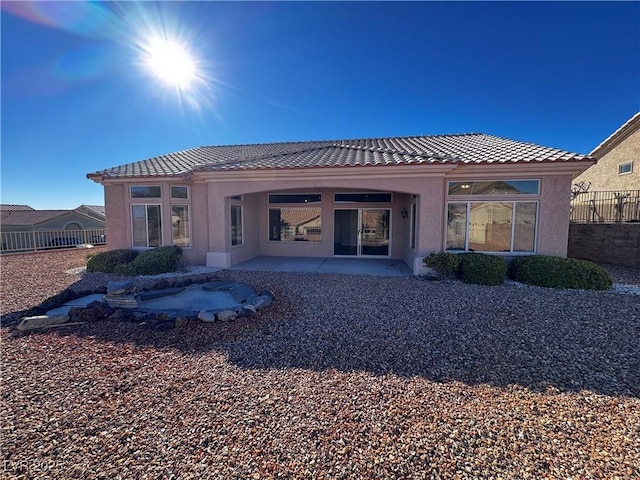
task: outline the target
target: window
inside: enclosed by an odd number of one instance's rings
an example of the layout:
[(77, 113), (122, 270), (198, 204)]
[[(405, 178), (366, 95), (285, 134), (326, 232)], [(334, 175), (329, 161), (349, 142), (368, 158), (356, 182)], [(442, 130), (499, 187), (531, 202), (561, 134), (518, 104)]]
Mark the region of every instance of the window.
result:
[(522, 194), (535, 195), (539, 193), (539, 180), (511, 180), (507, 181), (481, 181), (462, 182), (452, 181), (448, 182), (448, 195), (518, 195)]
[(389, 203), (392, 201), (392, 197), (391, 193), (336, 193), (334, 196), (334, 203)]
[(633, 162), (629, 162), (622, 164), (618, 165), (618, 175), (624, 175), (632, 173), (633, 169)]
[(171, 186), (171, 198), (176, 199), (187, 199), (188, 197), (188, 188), (185, 186)]
[(157, 247), (162, 245), (161, 224), (161, 218), (160, 205), (132, 205), (133, 243), (133, 247)]
[(161, 198), (161, 186), (130, 186), (130, 194), (131, 198)]
[(190, 247), (190, 233), (189, 210), (189, 205), (172, 205), (171, 209), (172, 209), (171, 219), (172, 223), (172, 233), (173, 245), (180, 247)]
[(320, 242), (322, 230), (321, 219), (321, 208), (269, 208), (269, 241), (295, 241)]
[(448, 203), (447, 234), (446, 249), (453, 250), (491, 252), (535, 252), (535, 235), (537, 215), (537, 202), (465, 202), (465, 203)]
[(294, 203), (321, 203), (321, 194), (306, 194), (269, 194), (269, 203), (273, 204)]
[(417, 206), (415, 202), (410, 205), (410, 248), (416, 248), (416, 237), (417, 215)]
[(242, 205), (231, 205), (231, 245), (243, 245), (242, 215)]

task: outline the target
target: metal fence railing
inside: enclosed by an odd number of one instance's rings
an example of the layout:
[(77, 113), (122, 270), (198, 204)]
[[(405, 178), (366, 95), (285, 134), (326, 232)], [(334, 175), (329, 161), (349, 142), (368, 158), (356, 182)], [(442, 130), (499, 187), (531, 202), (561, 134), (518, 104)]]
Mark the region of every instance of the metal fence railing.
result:
[(106, 243), (105, 229), (64, 230), (38, 230), (1, 232), (1, 250), (4, 253), (15, 252), (21, 252), (67, 248), (85, 244), (102, 245)]
[(640, 190), (625, 190), (623, 191), (602, 191), (584, 192), (578, 193), (571, 202), (571, 214), (570, 221), (576, 223), (607, 223), (640, 222)]

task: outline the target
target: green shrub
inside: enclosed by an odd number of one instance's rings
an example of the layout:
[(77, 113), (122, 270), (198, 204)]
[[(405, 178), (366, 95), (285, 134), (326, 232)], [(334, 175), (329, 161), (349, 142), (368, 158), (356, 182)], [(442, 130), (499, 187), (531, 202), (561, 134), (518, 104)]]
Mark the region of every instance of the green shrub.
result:
[(424, 265), (433, 269), (440, 274), (446, 277), (450, 277), (455, 276), (459, 268), (460, 262), (460, 257), (456, 254), (444, 252), (433, 252), (423, 259)]
[(141, 252), (134, 260), (129, 267), (121, 267), (122, 274), (131, 275), (153, 275), (168, 272), (173, 272), (177, 270), (180, 265), (181, 259), (182, 251), (179, 247), (171, 246), (164, 246), (155, 248)]
[(87, 260), (87, 272), (94, 272), (115, 273), (115, 270), (121, 265), (132, 262), (138, 254), (138, 251), (127, 249), (117, 249), (103, 252), (93, 255)]
[(590, 261), (540, 255), (516, 257), (511, 263), (510, 276), (515, 280), (527, 284), (555, 288), (567, 288), (597, 290), (606, 290), (612, 287), (612, 279), (608, 272)]
[(479, 253), (463, 253), (458, 255), (460, 258), (460, 264), (459, 273), (461, 280), (467, 283), (486, 285), (500, 285), (504, 283), (507, 269), (506, 261), (502, 257)]

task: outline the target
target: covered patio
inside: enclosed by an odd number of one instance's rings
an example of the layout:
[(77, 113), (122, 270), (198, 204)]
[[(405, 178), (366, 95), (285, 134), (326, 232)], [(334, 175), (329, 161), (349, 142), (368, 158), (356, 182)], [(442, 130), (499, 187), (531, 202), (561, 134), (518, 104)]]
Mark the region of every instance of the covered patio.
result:
[(259, 256), (229, 267), (228, 270), (243, 271), (303, 272), (357, 274), (375, 276), (410, 276), (414, 274), (403, 260), (398, 260), (386, 258), (382, 259), (362, 258), (327, 257), (296, 257), (274, 256)]

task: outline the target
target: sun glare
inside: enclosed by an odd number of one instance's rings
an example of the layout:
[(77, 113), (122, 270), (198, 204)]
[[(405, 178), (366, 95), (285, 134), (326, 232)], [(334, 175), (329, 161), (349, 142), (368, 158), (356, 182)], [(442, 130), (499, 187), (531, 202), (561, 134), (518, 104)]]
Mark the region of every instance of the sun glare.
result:
[(198, 78), (198, 70), (194, 59), (186, 46), (180, 44), (176, 41), (160, 37), (151, 39), (144, 49), (142, 61), (149, 71), (151, 73), (161, 81), (167, 85), (183, 91), (188, 89), (194, 80)]

